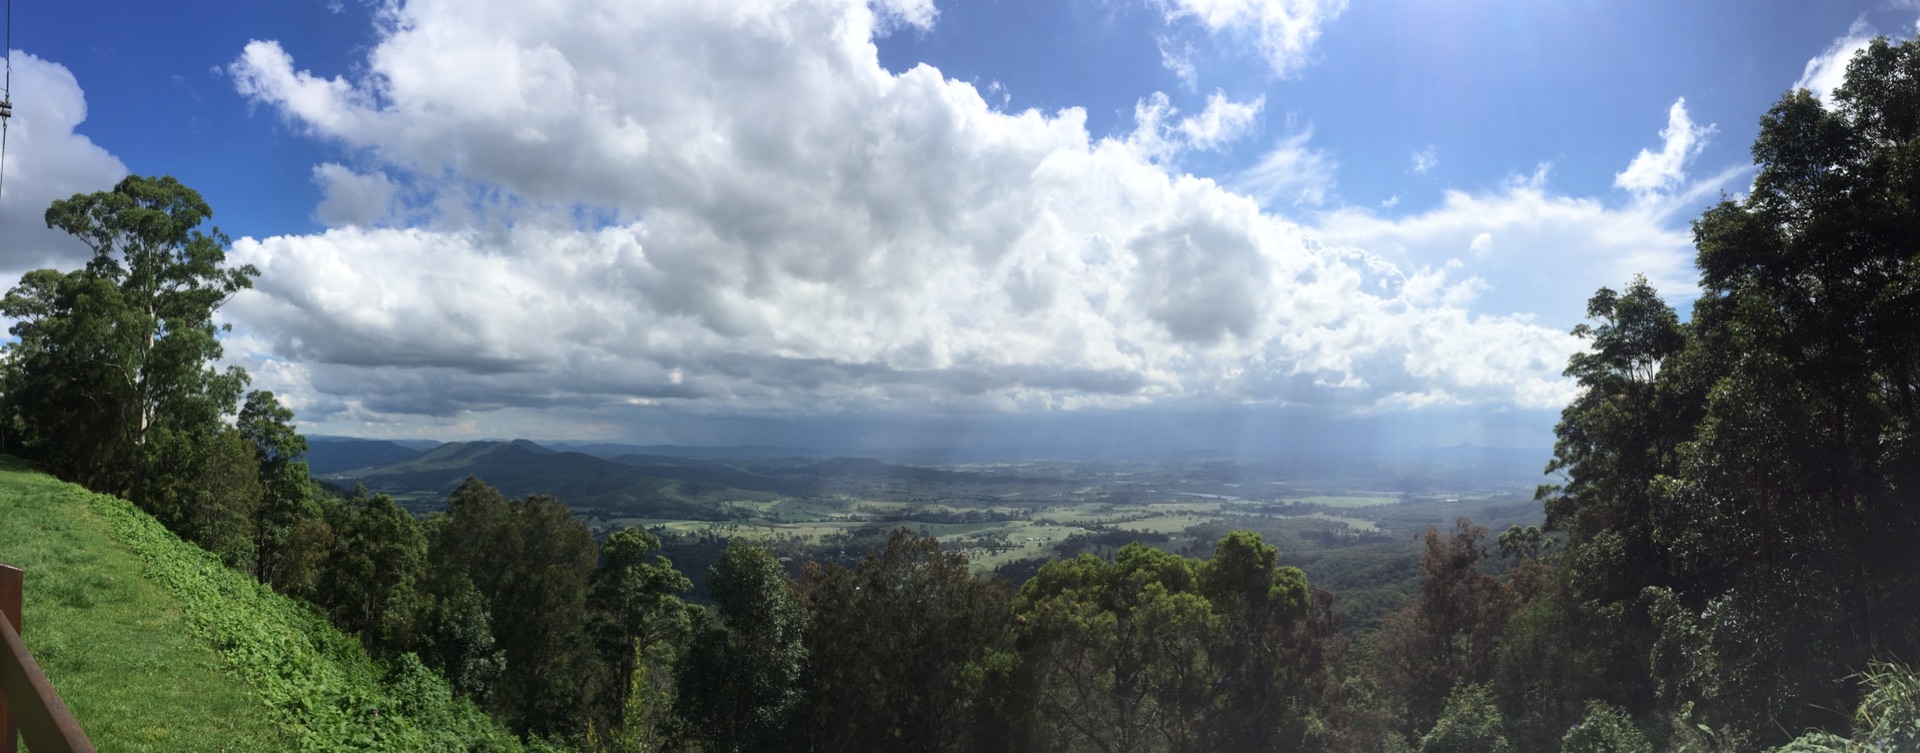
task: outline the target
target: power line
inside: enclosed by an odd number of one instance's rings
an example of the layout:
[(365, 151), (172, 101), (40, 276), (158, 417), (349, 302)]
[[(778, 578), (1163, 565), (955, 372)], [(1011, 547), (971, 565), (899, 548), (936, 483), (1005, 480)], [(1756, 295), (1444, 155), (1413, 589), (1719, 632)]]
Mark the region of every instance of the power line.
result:
[(11, 85), (11, 54), (13, 49), (11, 43), (11, 0), (6, 0), (5, 19), (5, 53), (6, 57), (4, 86), (0, 88), (0, 199), (4, 199), (4, 184), (5, 150), (8, 127), (12, 113), (12, 104), (10, 95)]

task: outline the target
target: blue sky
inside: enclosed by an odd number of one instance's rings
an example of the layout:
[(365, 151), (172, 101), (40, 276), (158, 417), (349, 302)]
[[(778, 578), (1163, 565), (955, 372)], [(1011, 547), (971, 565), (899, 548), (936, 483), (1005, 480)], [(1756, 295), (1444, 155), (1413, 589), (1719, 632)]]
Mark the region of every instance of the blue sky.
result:
[(1309, 425), (1402, 434), (1412, 443), (1543, 446), (1571, 387), (1560, 375), (1587, 294), (1643, 272), (1684, 308), (1693, 282), (1687, 222), (1717, 198), (1744, 190), (1757, 118), (1792, 86), (1831, 87), (1848, 54), (1875, 33), (1910, 38), (1920, 14), (1910, 3), (1225, 0), (752, 0), (708, 2), (211, 2), (182, 5), (20, 0), (13, 9), (14, 117), (0, 215), (0, 274), (79, 263), (84, 249), (40, 228), (50, 199), (108, 187), (123, 173), (173, 174), (206, 195), (238, 258), (263, 267), (260, 286), (229, 304), (229, 357), (290, 402), (309, 431), (383, 436), (604, 438), (670, 442), (841, 441), (1040, 426), (1070, 445), (1075, 426), (1172, 425), (1191, 415), (1198, 437), (1227, 414), (1249, 417), (1223, 447)]

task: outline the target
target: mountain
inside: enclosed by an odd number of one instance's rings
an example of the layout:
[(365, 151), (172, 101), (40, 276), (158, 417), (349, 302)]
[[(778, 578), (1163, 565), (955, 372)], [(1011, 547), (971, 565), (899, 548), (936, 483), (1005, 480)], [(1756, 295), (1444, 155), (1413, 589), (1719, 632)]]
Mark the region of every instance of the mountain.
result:
[[(447, 443), (422, 453), (398, 456), (406, 448), (388, 448), (399, 460), (344, 469), (334, 462), (314, 474), (345, 488), (359, 482), (374, 490), (398, 494), (444, 496), (469, 477), (478, 477), (511, 498), (546, 493), (580, 509), (599, 509), (628, 516), (694, 519), (725, 519), (727, 502), (816, 497), (831, 493), (852, 493), (906, 484), (963, 484), (1009, 480), (986, 474), (890, 464), (866, 458), (815, 458), (796, 456), (783, 449), (754, 447), (712, 448), (603, 444), (547, 446), (525, 439)], [(649, 450), (600, 458), (583, 450), (606, 452), (618, 449)]]
[(642, 517), (674, 517), (688, 519), (722, 519), (721, 506), (728, 501), (765, 499), (782, 492), (766, 488), (769, 484), (750, 484), (744, 488), (725, 483), (727, 479), (703, 468), (699, 473), (661, 474), (577, 452), (560, 451), (525, 440), (448, 443), (409, 459), (391, 464), (345, 470), (325, 475), (326, 480), (343, 484), (362, 483), (379, 492), (422, 492), (438, 495), (449, 493), (470, 476), (479, 478), (511, 498), (543, 493), (562, 499), (577, 509), (599, 508)]
[(547, 442), (546, 446), (564, 451), (573, 451), (608, 459), (631, 455), (667, 458), (698, 459), (724, 461), (754, 460), (821, 456), (820, 452), (796, 448), (747, 445), (727, 446), (637, 445), (617, 443), (591, 443)]
[(425, 453), (422, 449), (411, 448), (392, 441), (326, 436), (308, 436), (308, 451), (305, 456), (311, 475), (326, 476), (353, 469), (393, 464), (416, 458)]

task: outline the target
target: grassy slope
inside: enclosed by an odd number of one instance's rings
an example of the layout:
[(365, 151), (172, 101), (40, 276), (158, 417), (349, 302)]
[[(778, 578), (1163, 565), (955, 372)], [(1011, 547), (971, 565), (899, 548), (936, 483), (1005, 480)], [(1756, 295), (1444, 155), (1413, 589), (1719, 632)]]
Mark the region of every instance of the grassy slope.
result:
[(176, 537), (123, 500), (90, 493), (36, 473), (12, 458), (0, 458), (0, 558), (27, 569), (25, 622), (28, 645), (101, 750), (514, 750), (519, 744), (468, 703), (452, 699), (443, 680), (413, 664), (410, 671), (391, 671), (369, 660), (356, 641), (338, 632), (298, 603), (263, 588)]
[(102, 751), (197, 751), (286, 749), (290, 744), (260, 698), (225, 667), (210, 646), (186, 633), (178, 604), (160, 585), (140, 577), (141, 561), (130, 548), (110, 537), (105, 521), (86, 504), (85, 491), (24, 470), (18, 460), (0, 460), (0, 560), (25, 569), (23, 638), (95, 745)]

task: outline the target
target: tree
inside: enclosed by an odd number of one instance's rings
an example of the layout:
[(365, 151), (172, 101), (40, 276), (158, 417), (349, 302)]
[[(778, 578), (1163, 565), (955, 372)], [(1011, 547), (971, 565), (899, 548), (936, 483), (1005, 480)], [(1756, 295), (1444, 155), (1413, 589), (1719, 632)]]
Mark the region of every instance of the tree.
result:
[(624, 528), (611, 533), (601, 548), (601, 561), (590, 580), (588, 601), (602, 663), (609, 668), (611, 682), (602, 700), (600, 719), (613, 736), (628, 741), (631, 749), (655, 750), (661, 745), (666, 719), (673, 702), (672, 667), (682, 650), (690, 629), (688, 610), (677, 594), (690, 590), (692, 584), (666, 557), (655, 554), (660, 548), (659, 540), (642, 528)]
[(1252, 531), (1233, 531), (1218, 542), (1210, 559), (1199, 568), (1198, 588), (1220, 617), (1221, 629), (1208, 654), (1218, 696), (1210, 705), (1204, 749), (1216, 751), (1290, 751), (1308, 749), (1313, 743), (1310, 721), (1321, 715), (1323, 696), (1332, 682), (1329, 652), (1339, 650), (1338, 627), (1331, 614), (1331, 595), (1310, 590), (1305, 575), (1297, 568), (1276, 566), (1277, 550)]
[(257, 555), (252, 534), (252, 525), (262, 501), (262, 490), (254, 457), (239, 432), (229, 429), (214, 434), (213, 441), (198, 448), (196, 462), (200, 470), (195, 488), (188, 492), (198, 497), (189, 507), (192, 513), (182, 532), (183, 536), (218, 556), (230, 567), (244, 570), (252, 568)]
[(446, 511), (431, 516), (422, 527), (429, 543), (425, 588), (427, 612), (420, 650), (424, 662), (446, 675), (452, 687), (486, 707), (506, 662), (496, 638), (494, 604), (508, 573), (520, 556), (518, 537), (512, 535), (513, 511), (507, 500), (496, 490), (477, 479), (468, 478), (448, 496)]
[(420, 611), (418, 586), (426, 561), (426, 541), (414, 518), (385, 494), (367, 496), (362, 488), (349, 500), (330, 509), (334, 545), (323, 566), (318, 587), (318, 603), (326, 609), (335, 624), (359, 635), (363, 645), (375, 656), (393, 656), (413, 646), (416, 617)]
[(497, 578), (469, 570), (482, 593), (489, 593), (494, 638), (506, 662), (491, 695), (491, 707), (516, 730), (535, 735), (573, 737), (587, 733), (591, 714), (608, 680), (590, 634), (587, 600), (588, 582), (595, 568), (597, 551), (591, 533), (559, 499), (538, 495), (509, 502), (509, 515), (496, 531), (494, 556), (502, 558)]
[(1120, 751), (1308, 751), (1322, 744), (1310, 731), (1312, 720), (1323, 716), (1332, 650), (1339, 646), (1329, 595), (1313, 593), (1299, 569), (1275, 566), (1275, 550), (1251, 532), (1232, 532), (1218, 544), (1211, 560), (1201, 562), (1134, 543), (1121, 548), (1110, 563), (1088, 555), (1050, 563), (1024, 585), (1014, 603), (1019, 651), (1037, 724), (1035, 745), (1042, 749)]
[(1376, 670), (1384, 687), (1405, 705), (1404, 731), (1415, 734), (1435, 723), (1460, 686), (1473, 685), (1483, 690), (1496, 671), (1500, 642), (1519, 603), (1511, 588), (1496, 577), (1481, 570), (1481, 562), (1488, 554), (1483, 544), (1487, 531), (1464, 518), (1457, 520), (1453, 536), (1444, 537), (1431, 526), (1424, 535), (1425, 551), (1421, 559), (1422, 583), (1416, 602), (1385, 620), (1376, 638)]
[(676, 669), (677, 700), (676, 715), (687, 723), (686, 735), (705, 741), (708, 750), (724, 753), (788, 750), (794, 747), (803, 696), (801, 681), (808, 657), (804, 639), (806, 613), (798, 602), (777, 559), (768, 548), (735, 540), (709, 572), (708, 583), (719, 612), (715, 618), (700, 619), (686, 655)]
[(1505, 753), (1512, 749), (1503, 732), (1503, 718), (1484, 685), (1466, 684), (1455, 688), (1447, 698), (1444, 710), (1431, 730), (1420, 739), (1419, 753)]
[(799, 583), (800, 600), (808, 611), (807, 715), (815, 749), (876, 751), (954, 751), (970, 749), (976, 720), (976, 670), (993, 652), (1011, 649), (1009, 589), (1004, 580), (989, 581), (974, 576), (964, 555), (943, 551), (937, 539), (896, 528), (881, 549), (871, 551), (853, 568), (809, 563)]
[(217, 228), (201, 231), (212, 211), (197, 193), (172, 178), (126, 177), (111, 190), (55, 201), (45, 214), (47, 225), (76, 235), (94, 254), (84, 269), (64, 274), (49, 270), (32, 271), (0, 304), (0, 312), (18, 321), (11, 330), (20, 340), (9, 347), (6, 401), (12, 429), (23, 448), (63, 475), (101, 491), (128, 495), (176, 526), (191, 514), (176, 507), (190, 498), (178, 488), (198, 480), (194, 446), (214, 440), (221, 417), (231, 413), (246, 377), (237, 367), (218, 373), (210, 365), (222, 355), (213, 313), (238, 290), (250, 287), (256, 268), (224, 266), (228, 240)]
[(1920, 380), (1920, 259), (1912, 248), (1920, 216), (1920, 44), (1880, 39), (1855, 56), (1843, 85), (1823, 100), (1804, 90), (1787, 94), (1762, 119), (1753, 150), (1758, 169), (1750, 195), (1720, 202), (1693, 223), (1701, 290), (1690, 322), (1679, 324), (1652, 295), (1599, 293), (1589, 309), (1602, 326), (1575, 330), (1593, 342), (1568, 368), (1583, 390), (1563, 414), (1553, 468), (1566, 474), (1566, 486), (1545, 491), (1549, 527), (1566, 533), (1560, 581), (1577, 664), (1606, 668), (1587, 693), (1637, 713), (1692, 717), (1732, 738), (1779, 743), (1789, 729), (1841, 729), (1859, 691), (1842, 680), (1874, 659), (1920, 660), (1920, 593), (1909, 587), (1920, 557), (1912, 542), (1920, 533)]
[(307, 451), (307, 441), (292, 426), (293, 412), (280, 404), (271, 391), (253, 391), (248, 394), (235, 423), (240, 435), (248, 443), (257, 464), (261, 499), (257, 514), (252, 521), (255, 555), (253, 573), (258, 581), (277, 585), (282, 581), (289, 542), (300, 522), (318, 517), (320, 510), (312, 503), (307, 465), (301, 458)]

